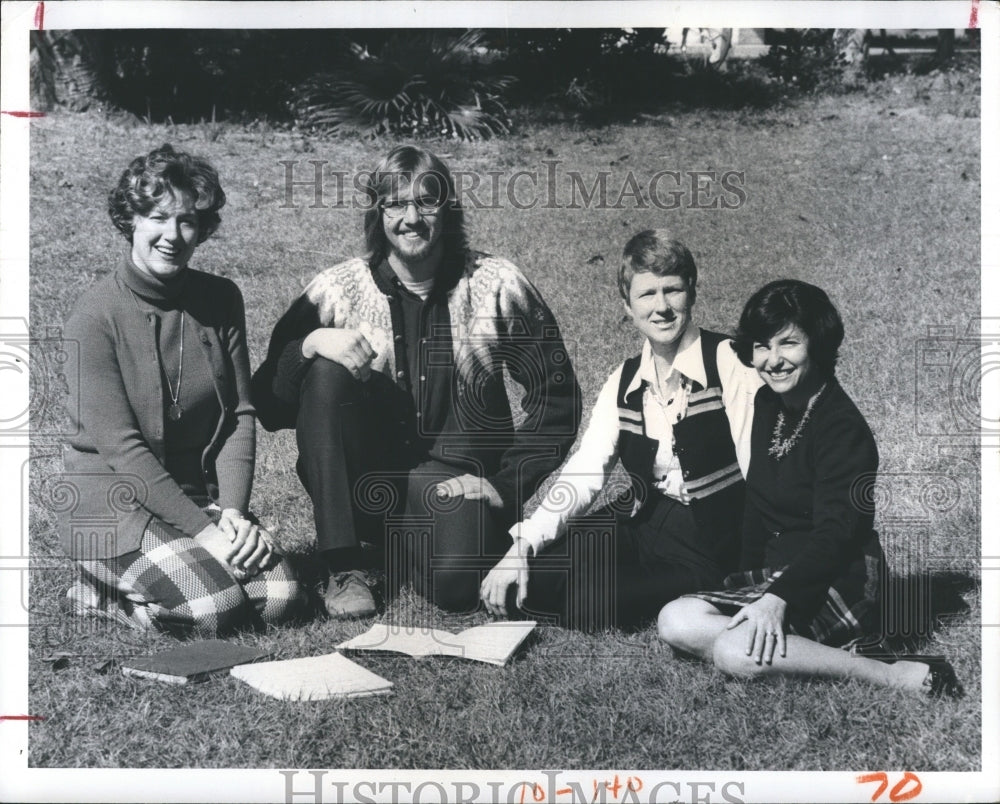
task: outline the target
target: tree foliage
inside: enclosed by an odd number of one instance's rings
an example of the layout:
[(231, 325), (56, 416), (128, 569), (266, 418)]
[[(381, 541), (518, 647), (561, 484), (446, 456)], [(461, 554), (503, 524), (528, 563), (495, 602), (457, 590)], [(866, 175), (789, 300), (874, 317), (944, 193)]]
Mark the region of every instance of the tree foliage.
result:
[(338, 63), (350, 45), (343, 32), (323, 30), (256, 31), (240, 30), (94, 30), (35, 31), (31, 37), (33, 89), (40, 103), (65, 105), (78, 110), (97, 102), (131, 112), (149, 121), (195, 121), (212, 117), (227, 119), (264, 116), (274, 119), (289, 118), (288, 100), (296, 86), (314, 73)]
[(834, 29), (782, 29), (773, 31), (771, 38), (775, 40), (767, 53), (761, 59), (761, 63), (773, 77), (804, 92), (839, 88), (846, 64), (840, 53), (840, 43), (836, 41)]

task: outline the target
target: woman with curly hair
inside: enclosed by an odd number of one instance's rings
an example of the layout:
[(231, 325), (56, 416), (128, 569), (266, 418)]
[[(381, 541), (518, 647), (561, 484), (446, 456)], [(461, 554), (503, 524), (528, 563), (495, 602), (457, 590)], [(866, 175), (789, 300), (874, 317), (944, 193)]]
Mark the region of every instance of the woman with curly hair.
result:
[(216, 231), (226, 198), (214, 168), (205, 160), (165, 145), (133, 160), (109, 195), (109, 216), (130, 245), (117, 267), (80, 298), (65, 326), (65, 337), (79, 347), (81, 385), (79, 406), (71, 412), (74, 433), (65, 449), (63, 482), (75, 488), (76, 508), (60, 512), (60, 537), (65, 552), (76, 561), (82, 576), (66, 594), (71, 612), (103, 615), (137, 626), (212, 635), (245, 625), (278, 622), (296, 613), (305, 593), (275, 550), (272, 537), (249, 511), (255, 456), (255, 414), (250, 400), (244, 305), (240, 291), (232, 281), (188, 267), (196, 248)]

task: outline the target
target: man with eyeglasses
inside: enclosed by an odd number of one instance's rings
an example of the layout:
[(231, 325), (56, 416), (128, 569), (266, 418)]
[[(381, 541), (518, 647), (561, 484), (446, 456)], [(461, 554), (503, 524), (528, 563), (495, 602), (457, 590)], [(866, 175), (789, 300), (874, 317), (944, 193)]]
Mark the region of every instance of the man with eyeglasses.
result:
[[(542, 479), (559, 466), (574, 440), (580, 417), (579, 387), (554, 318), (536, 289), (510, 261), (470, 250), (453, 178), (441, 158), (420, 147), (398, 146), (371, 172), (366, 189), (372, 202), (363, 219), (368, 254), (331, 267), (314, 278), (274, 328), (266, 359), (253, 378), (253, 399), (264, 428), (295, 427), (299, 452), (297, 471), (312, 500), (319, 551), (329, 575), (324, 601), (329, 616), (340, 619), (363, 617), (375, 613), (362, 544), (386, 542), (386, 582), (393, 587), (408, 581), (427, 599), (450, 611), (469, 611), (478, 607), (480, 579), (510, 547), (509, 529)], [(505, 376), (523, 388), (514, 416)]]

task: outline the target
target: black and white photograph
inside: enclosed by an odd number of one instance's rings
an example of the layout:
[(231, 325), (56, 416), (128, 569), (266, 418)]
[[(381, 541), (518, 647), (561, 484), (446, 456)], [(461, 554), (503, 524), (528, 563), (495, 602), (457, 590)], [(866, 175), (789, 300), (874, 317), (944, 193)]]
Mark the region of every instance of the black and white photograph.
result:
[(998, 701), (1000, 402), (996, 157), (1000, 8), (989, 2), (159, 2), (3, 2), (0, 204), (0, 800), (29, 801), (492, 802), (912, 802), (997, 800)]

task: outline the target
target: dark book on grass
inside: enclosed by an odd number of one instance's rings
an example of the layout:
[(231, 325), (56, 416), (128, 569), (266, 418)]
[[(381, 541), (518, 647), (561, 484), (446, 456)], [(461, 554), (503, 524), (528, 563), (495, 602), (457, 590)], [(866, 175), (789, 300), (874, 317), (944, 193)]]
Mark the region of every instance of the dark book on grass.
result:
[(506, 664), (524, 640), (536, 625), (535, 621), (500, 621), (466, 629), (456, 634), (443, 630), (424, 627), (406, 627), (398, 625), (376, 624), (368, 631), (336, 646), (341, 650), (364, 651), (381, 651), (403, 653), (415, 658), (430, 656), (447, 656), (482, 662), (501, 666)]
[(268, 658), (269, 654), (262, 650), (219, 640), (205, 640), (187, 644), (147, 657), (132, 657), (121, 665), (123, 674), (178, 684), (201, 681), (213, 674), (226, 671), (235, 666), (249, 663)]

